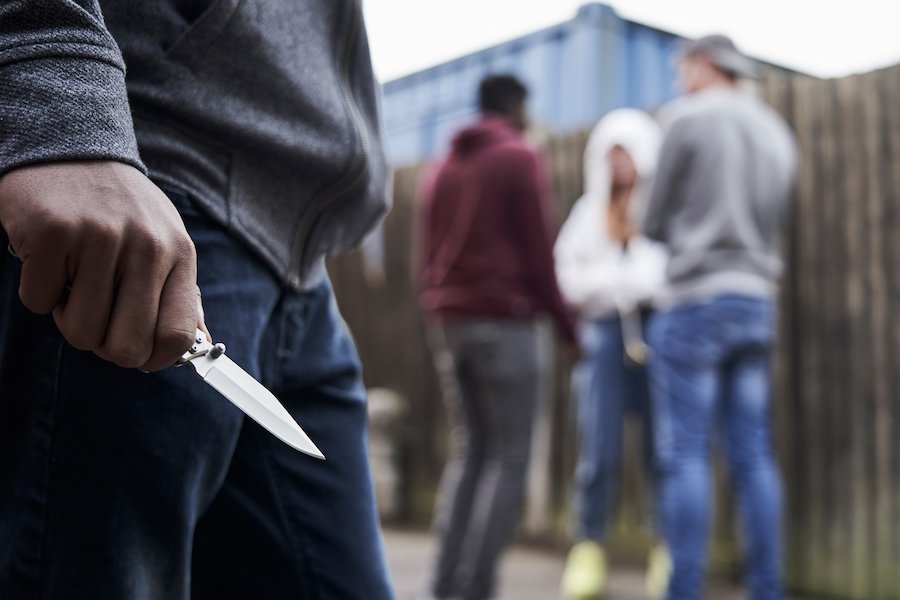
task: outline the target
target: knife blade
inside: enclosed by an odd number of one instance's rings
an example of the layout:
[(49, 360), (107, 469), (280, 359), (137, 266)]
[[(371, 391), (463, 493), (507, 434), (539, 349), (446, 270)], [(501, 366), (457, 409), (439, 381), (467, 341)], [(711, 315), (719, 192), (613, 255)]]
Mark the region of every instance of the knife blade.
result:
[(211, 345), (202, 331), (198, 330), (194, 345), (178, 360), (177, 367), (189, 363), (204, 380), (251, 418), (279, 439), (290, 446), (308, 455), (325, 460), (323, 454), (285, 408), (271, 392), (228, 357), (224, 355), (225, 347), (221, 344)]

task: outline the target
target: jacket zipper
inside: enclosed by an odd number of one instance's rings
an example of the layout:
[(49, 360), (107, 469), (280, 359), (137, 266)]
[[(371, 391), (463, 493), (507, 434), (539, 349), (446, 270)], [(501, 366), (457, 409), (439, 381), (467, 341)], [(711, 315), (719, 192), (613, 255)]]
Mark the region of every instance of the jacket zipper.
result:
[[(364, 120), (352, 92), (350, 72), (352, 50), (357, 42), (361, 7), (358, 0), (354, 0), (352, 19), (341, 65), (341, 89), (343, 98), (362, 150), (362, 163), (355, 172), (346, 175), (321, 198), (316, 199), (312, 212), (307, 214), (303, 219), (300, 234), (302, 244), (299, 265), (301, 272), (305, 268), (312, 242), (312, 235), (326, 211), (340, 199), (359, 185), (367, 173), (371, 154), (369, 137)], [(293, 283), (300, 283), (295, 272), (288, 276)]]

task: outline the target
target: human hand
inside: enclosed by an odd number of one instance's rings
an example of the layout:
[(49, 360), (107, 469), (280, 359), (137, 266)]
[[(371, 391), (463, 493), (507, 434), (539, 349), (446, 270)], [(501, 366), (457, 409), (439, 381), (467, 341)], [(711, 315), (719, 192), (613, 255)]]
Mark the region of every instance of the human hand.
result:
[(191, 346), (197, 328), (205, 329), (196, 281), (196, 252), (178, 213), (164, 193), (134, 167), (111, 161), (49, 163), (18, 168), (0, 177), (0, 224), (6, 230), (13, 250), (23, 263), (19, 291), (23, 304), (35, 313), (51, 314), (65, 339), (76, 348), (92, 352), (123, 367), (154, 371), (170, 366)]

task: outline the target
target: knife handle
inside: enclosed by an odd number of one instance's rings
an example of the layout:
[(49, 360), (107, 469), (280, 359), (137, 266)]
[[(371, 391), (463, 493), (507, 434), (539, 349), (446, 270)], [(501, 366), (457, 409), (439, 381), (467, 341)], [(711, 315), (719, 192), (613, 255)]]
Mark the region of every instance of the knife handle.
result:
[(195, 359), (209, 354), (210, 358), (214, 359), (218, 358), (224, 354), (226, 350), (226, 346), (222, 343), (210, 344), (205, 335), (201, 330), (197, 329), (194, 343), (187, 352), (185, 352), (179, 360), (175, 364), (176, 368), (182, 366)]
[(182, 356), (175, 364), (176, 367), (182, 366), (193, 360), (209, 353), (212, 346), (206, 338), (205, 334), (201, 330), (197, 329), (196, 332), (194, 342), (190, 348)]

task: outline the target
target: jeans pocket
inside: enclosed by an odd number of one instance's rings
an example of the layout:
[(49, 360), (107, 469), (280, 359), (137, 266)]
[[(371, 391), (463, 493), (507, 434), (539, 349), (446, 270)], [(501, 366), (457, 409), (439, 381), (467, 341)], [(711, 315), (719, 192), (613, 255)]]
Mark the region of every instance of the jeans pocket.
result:
[(698, 307), (678, 308), (658, 314), (651, 320), (649, 335), (652, 347), (657, 356), (680, 363), (695, 364), (709, 364), (712, 360), (714, 340), (717, 333), (716, 328), (711, 326), (708, 312)]

